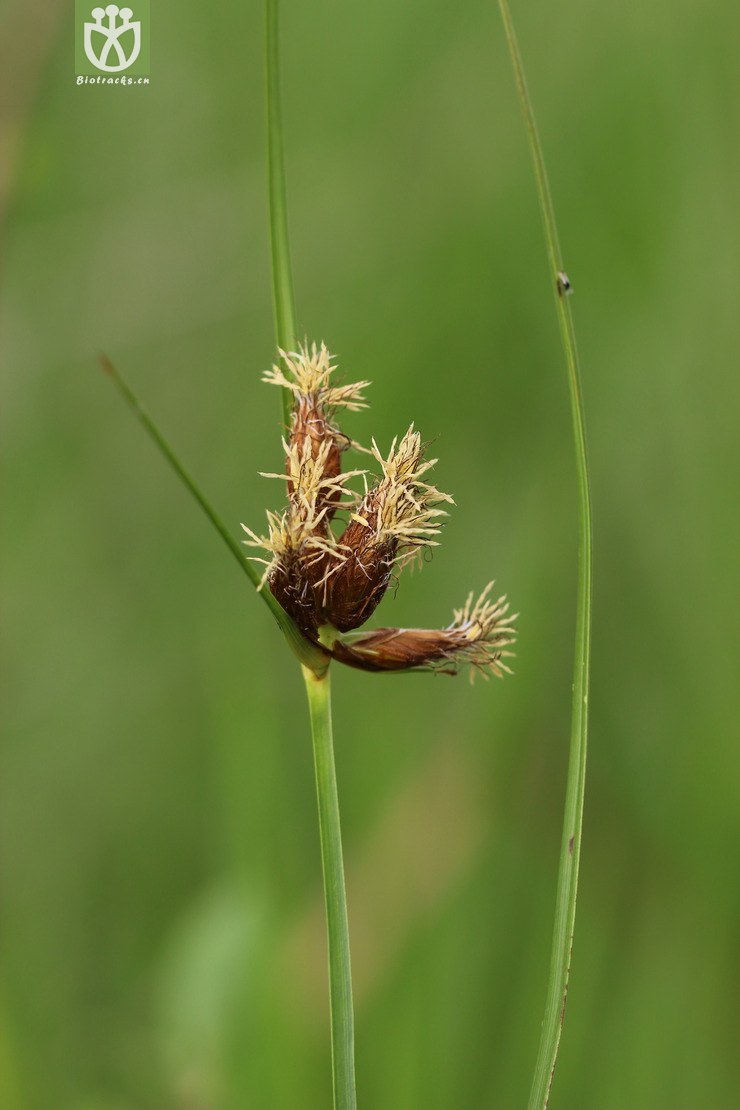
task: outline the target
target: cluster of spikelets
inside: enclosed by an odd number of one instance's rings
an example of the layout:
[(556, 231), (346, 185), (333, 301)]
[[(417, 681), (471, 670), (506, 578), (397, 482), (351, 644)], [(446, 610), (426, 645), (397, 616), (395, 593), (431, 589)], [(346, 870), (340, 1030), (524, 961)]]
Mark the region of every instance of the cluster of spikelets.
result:
[[(291, 421), (283, 444), (286, 458), (285, 473), (263, 475), (286, 482), (287, 507), (278, 513), (268, 512), (268, 535), (260, 536), (243, 524), (249, 546), (260, 548), (268, 557), (255, 556), (265, 567), (262, 581), (311, 642), (318, 643), (344, 664), (371, 671), (428, 669), (456, 674), (461, 663), (501, 676), (515, 633), (505, 598), (490, 601), (491, 582), (476, 601), (472, 593), (449, 626), (439, 630), (383, 628), (368, 632), (356, 632), (372, 615), (394, 576), (437, 541), (446, 510), (439, 506), (453, 499), (424, 480), (437, 460), (424, 458), (424, 444), (412, 425), (384, 458), (373, 440), (372, 454), (382, 474), (370, 484), (365, 469), (342, 471), (342, 454), (354, 445), (335, 424), (338, 409), (356, 411), (366, 407), (363, 391), (370, 383), (334, 384), (336, 365), (324, 344), (289, 353), (279, 351), (283, 365), (275, 365), (262, 379), (292, 393)], [(364, 493), (354, 492), (347, 484), (352, 478), (363, 479)], [(333, 526), (337, 513), (345, 525), (339, 535)]]

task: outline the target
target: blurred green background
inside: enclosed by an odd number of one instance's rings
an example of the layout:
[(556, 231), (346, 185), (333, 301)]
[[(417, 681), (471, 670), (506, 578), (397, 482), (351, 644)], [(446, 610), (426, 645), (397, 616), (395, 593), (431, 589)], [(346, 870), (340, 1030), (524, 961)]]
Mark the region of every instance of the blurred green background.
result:
[[(4, 1110), (224, 1110), (328, 1107), (330, 1085), (320, 869), (309, 737), (301, 679), (267, 612), (96, 366), (101, 349), (121, 366), (230, 524), (260, 526), (279, 489), (256, 474), (280, 466), (277, 392), (258, 383), (273, 354), (264, 164), (261, 4), (153, 0), (152, 85), (142, 90), (75, 87), (72, 2), (2, 0), (2, 418), (4, 485), (4, 717), (0, 817), (3, 845), (0, 1096)], [(357, 1067), (361, 1106), (391, 1110), (525, 1106), (545, 997), (569, 731), (576, 555), (575, 481), (565, 378), (526, 143), (496, 5), (477, 1), (355, 4), (282, 4), (284, 110), (292, 245), (300, 332), (329, 343), (349, 379), (370, 378), (372, 408), (346, 422), (352, 436), (384, 446), (414, 419), (440, 458), (436, 479), (458, 502), (432, 562), (385, 600), (377, 623), (436, 625), (494, 574), (521, 614), (515, 676), (503, 683), (335, 672), (335, 723), (357, 991)], [(738, 589), (737, 436), (740, 293), (738, 7), (726, 0), (707, 8), (682, 0), (620, 5), (514, 3), (513, 8), (553, 183), (581, 348), (595, 508), (596, 571), (589, 777), (574, 965), (552, 1110), (690, 1109), (733, 1105), (738, 1087)]]

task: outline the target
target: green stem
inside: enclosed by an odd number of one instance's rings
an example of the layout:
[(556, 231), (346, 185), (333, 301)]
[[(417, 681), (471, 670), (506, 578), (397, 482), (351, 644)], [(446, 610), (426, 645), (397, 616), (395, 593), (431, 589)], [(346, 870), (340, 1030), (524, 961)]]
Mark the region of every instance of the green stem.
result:
[[(213, 507), (184, 466), (173, 449), (125, 379), (106, 356), (101, 355), (99, 361), (151, 439), (170, 464), (177, 475), (201, 508), (254, 586), (259, 587), (261, 575), (245, 554), (242, 546), (229, 531)], [(329, 661), (329, 656), (306, 639), (290, 616), (280, 605), (268, 588), (263, 588), (258, 594), (267, 605), (299, 660), (313, 671), (320, 674), (325, 671)]]
[[(278, 347), (288, 352), (295, 346), (295, 312), (289, 248), (284, 160), (282, 136), (282, 119), (280, 103), (278, 18), (278, 0), (266, 0), (265, 18), (266, 22), (266, 78), (268, 187), (275, 329)], [(291, 410), (291, 395), (289, 390), (281, 390), (283, 403), (283, 416), (285, 425), (290, 426)]]
[[(304, 666), (303, 671), (309, 703), (313, 742), (327, 926), (331, 1024), (332, 1069), (335, 1110), (356, 1110), (354, 1066), (354, 1028), (348, 924), (338, 801), (333, 746), (329, 671)], [(266, 0), (266, 66), (268, 187), (275, 329), (278, 346), (287, 352), (295, 344), (295, 315), (289, 246), (279, 87), (278, 0)], [(283, 390), (283, 420), (288, 428), (291, 421), (291, 398), (288, 390)]]
[(330, 998), (334, 1110), (356, 1110), (354, 1064), (354, 1031), (349, 936), (338, 799), (333, 746), (330, 683), (330, 671), (320, 678), (304, 666), (303, 670), (311, 717), (327, 927)]
[(584, 801), (587, 741), (592, 583), (592, 515), (586, 442), (577, 349), (553, 207), (543, 154), (507, 0), (499, 1), (534, 166), (540, 208), (544, 225), (547, 253), (566, 363), (570, 396), (579, 498), (579, 560), (571, 734), (549, 982), (540, 1042), (530, 1094), (529, 1110), (542, 1110), (547, 1106), (560, 1042), (568, 986), (575, 921)]

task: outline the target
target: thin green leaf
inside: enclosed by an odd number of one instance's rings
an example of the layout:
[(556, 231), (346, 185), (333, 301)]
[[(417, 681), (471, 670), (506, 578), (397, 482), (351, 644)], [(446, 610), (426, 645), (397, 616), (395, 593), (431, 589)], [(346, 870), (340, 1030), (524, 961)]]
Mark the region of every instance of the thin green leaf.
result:
[[(266, 79), (268, 188), (275, 330), (278, 347), (289, 352), (295, 345), (295, 314), (287, 219), (287, 210), (280, 98), (278, 21), (278, 0), (266, 0)], [(291, 415), (291, 396), (289, 390), (281, 390), (284, 424), (289, 428)]]
[(585, 784), (587, 740), (592, 580), (592, 521), (589, 476), (577, 349), (568, 295), (571, 285), (565, 275), (544, 159), (507, 0), (499, 1), (534, 166), (540, 208), (544, 226), (547, 253), (566, 363), (571, 405), (579, 499), (579, 558), (571, 737), (549, 982), (540, 1042), (530, 1094), (529, 1110), (543, 1110), (547, 1106), (560, 1042), (568, 986), (575, 921)]
[[(149, 414), (139, 401), (131, 387), (106, 356), (100, 355), (100, 364), (113, 381), (143, 427), (205, 514), (254, 586), (259, 586), (261, 576), (255, 566), (247, 557), (241, 544), (229, 531), (211, 504), (199, 488)], [(267, 605), (299, 660), (316, 673), (324, 673), (329, 658), (323, 651), (306, 640), (291, 617), (279, 604), (269, 589), (263, 589), (258, 594)]]

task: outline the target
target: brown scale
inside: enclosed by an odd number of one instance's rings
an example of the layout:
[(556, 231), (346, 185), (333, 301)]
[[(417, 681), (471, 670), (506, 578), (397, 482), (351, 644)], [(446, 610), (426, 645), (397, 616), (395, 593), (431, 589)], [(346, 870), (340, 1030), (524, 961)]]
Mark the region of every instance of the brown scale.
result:
[(414, 669), (418, 667), (433, 668), (441, 673), (455, 674), (457, 670), (453, 655), (460, 648), (461, 637), (448, 630), (381, 628), (362, 635), (355, 643), (337, 641), (332, 649), (334, 657), (347, 665), (363, 670), (377, 672)]
[(366, 622), (372, 615), (385, 593), (391, 578), (398, 545), (396, 539), (378, 541), (374, 535), (375, 511), (367, 511), (372, 501), (374, 490), (368, 496), (361, 511), (369, 526), (363, 524), (355, 518), (351, 520), (338, 542), (339, 549), (345, 557), (337, 569), (327, 578), (322, 597), (325, 619), (342, 632), (353, 630)]
[(291, 561), (289, 565), (281, 564), (270, 574), (269, 587), (274, 597), (293, 619), (305, 635), (315, 643), (318, 638), (317, 628), (322, 623), (316, 600), (317, 595), (312, 580), (314, 576), (310, 568), (307, 574), (305, 563), (297, 554)]
[[(303, 452), (305, 440), (310, 439), (312, 459), (316, 459), (321, 449), (329, 438), (332, 444), (327, 456), (324, 471), (325, 478), (337, 478), (341, 472), (341, 455), (350, 445), (350, 440), (339, 431), (328, 418), (323, 408), (314, 395), (300, 399), (293, 417), (290, 436), (290, 445), (298, 447), (299, 455)], [(326, 509), (322, 522), (322, 530), (325, 534), (341, 500), (341, 492), (337, 490), (329, 493), (317, 501), (317, 512)], [(289, 480), (288, 485), (289, 497), (294, 494), (294, 484)], [(286, 472), (290, 474), (290, 461), (286, 465)]]

